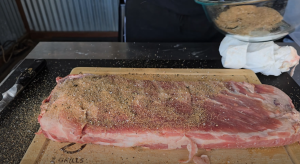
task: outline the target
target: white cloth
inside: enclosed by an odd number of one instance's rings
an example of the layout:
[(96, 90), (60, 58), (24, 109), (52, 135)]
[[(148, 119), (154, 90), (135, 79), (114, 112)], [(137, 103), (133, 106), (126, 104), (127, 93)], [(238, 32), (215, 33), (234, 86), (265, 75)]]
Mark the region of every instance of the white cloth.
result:
[(265, 75), (272, 75), (277, 76), (284, 72), (288, 72), (292, 66), (294, 68), (291, 72), (291, 76), (293, 75), (295, 67), (299, 64), (300, 56), (298, 56), (297, 52), (294, 47), (289, 46), (281, 47), (271, 41), (269, 42), (255, 43), (243, 42), (229, 36), (226, 36), (221, 43), (219, 50), (222, 57), (222, 63), (225, 68), (232, 68), (237, 69), (244, 68), (253, 70), (255, 73), (260, 72)]

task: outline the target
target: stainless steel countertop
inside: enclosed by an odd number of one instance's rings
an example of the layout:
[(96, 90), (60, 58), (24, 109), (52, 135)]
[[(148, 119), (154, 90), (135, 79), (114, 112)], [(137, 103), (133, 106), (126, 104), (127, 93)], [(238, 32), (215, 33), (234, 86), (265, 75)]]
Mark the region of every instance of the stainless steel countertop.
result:
[[(119, 59), (142, 60), (221, 60), (221, 57), (219, 53), (219, 43), (133, 43), (111, 42), (40, 42), (26, 58), (27, 59)], [(300, 66), (298, 66), (295, 71), (293, 78), (300, 86)], [(300, 47), (295, 43), (277, 43), (278, 45), (283, 46), (294, 46), (300, 54)]]
[[(37, 58), (48, 59), (137, 59), (141, 60), (154, 59), (175, 60), (182, 59), (199, 59), (199, 55), (200, 56), (208, 53), (205, 51), (217, 50), (218, 43), (213, 44), (209, 43), (201, 44), (203, 43), (186, 43), (182, 44), (170, 43), (131, 43), (109, 42), (40, 42), (34, 49), (25, 59), (33, 59)], [(215, 53), (209, 53), (212, 54), (217, 54)]]

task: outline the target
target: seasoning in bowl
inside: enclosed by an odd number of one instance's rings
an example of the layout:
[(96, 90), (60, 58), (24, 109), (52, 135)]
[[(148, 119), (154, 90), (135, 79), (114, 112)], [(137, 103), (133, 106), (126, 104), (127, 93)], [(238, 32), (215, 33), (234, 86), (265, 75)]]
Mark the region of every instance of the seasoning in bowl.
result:
[(267, 7), (257, 7), (253, 5), (243, 5), (239, 6), (234, 6), (223, 12), (215, 19), (215, 22), (218, 27), (226, 32), (233, 34), (242, 35), (251, 35), (251, 32), (256, 31), (270, 31), (278, 27), (278, 25), (283, 19), (282, 15), (277, 11), (274, 9)]

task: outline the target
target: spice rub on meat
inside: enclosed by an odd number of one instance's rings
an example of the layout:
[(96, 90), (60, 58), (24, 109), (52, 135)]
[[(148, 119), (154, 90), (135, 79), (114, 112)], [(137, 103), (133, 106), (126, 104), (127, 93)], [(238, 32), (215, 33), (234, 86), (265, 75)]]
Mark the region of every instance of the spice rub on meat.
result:
[[(187, 84), (183, 82), (168, 82), (152, 81), (130, 80), (117, 76), (108, 76), (104, 77), (98, 76), (87, 76), (70, 80), (62, 80), (58, 87), (59, 92), (54, 92), (50, 101), (46, 104), (47, 108), (47, 112), (51, 113), (51, 117), (58, 117), (61, 112), (68, 116), (66, 120), (73, 121), (77, 121), (82, 124), (86, 123), (95, 126), (104, 128), (107, 130), (114, 130), (135, 129), (140, 131), (146, 130), (169, 129), (167, 128), (186, 130), (202, 127), (205, 122), (213, 116), (207, 114), (201, 105), (204, 101), (199, 97), (212, 95), (218, 93), (225, 84), (214, 82), (212, 85), (207, 82), (200, 82)], [(191, 92), (195, 97), (191, 98)], [(52, 108), (48, 109), (49, 105)]]
[(55, 141), (62, 142), (90, 143), (125, 147), (140, 146), (156, 149), (171, 149), (182, 148), (187, 146), (191, 154), (188, 160), (192, 159), (198, 148), (214, 149), (219, 148), (244, 148), (280, 146), (290, 144), (300, 140), (300, 114), (295, 109), (289, 97), (282, 91), (274, 87), (266, 85), (257, 85), (241, 82), (200, 81), (188, 82), (166, 81), (134, 80), (112, 75), (105, 76), (86, 74), (70, 75), (64, 78), (57, 78), (57, 85), (48, 98), (43, 101), (40, 114), (38, 119), (41, 126), (41, 131), (46, 137)]

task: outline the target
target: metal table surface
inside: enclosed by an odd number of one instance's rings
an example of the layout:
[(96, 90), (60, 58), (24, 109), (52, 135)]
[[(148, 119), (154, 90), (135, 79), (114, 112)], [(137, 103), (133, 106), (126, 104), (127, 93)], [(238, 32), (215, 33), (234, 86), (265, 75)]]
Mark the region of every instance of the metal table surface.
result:
[[(47, 97), (56, 84), (54, 79), (58, 76), (67, 76), (74, 67), (109, 67), (164, 68), (181, 68), (185, 69), (198, 68), (223, 68), (218, 50), (219, 43), (123, 43), (76, 42), (40, 42), (26, 58), (6, 79), (0, 86), (0, 93), (5, 91), (13, 85), (17, 77), (34, 59), (38, 58), (47, 59), (47, 68), (39, 74), (31, 84), (27, 86), (5, 110), (0, 115), (0, 163), (19, 163), (26, 151), (39, 127), (37, 120), (40, 111), (39, 107), (43, 99)], [(299, 90), (300, 78), (300, 68), (298, 67), (292, 79), (287, 72), (277, 77), (273, 76), (265, 76), (261, 74), (257, 74), (262, 83), (272, 85), (278, 87), (290, 96), (299, 111), (300, 105), (300, 94)], [(277, 43), (280, 45), (293, 45), (300, 53), (300, 48), (295, 44), (291, 44)]]

